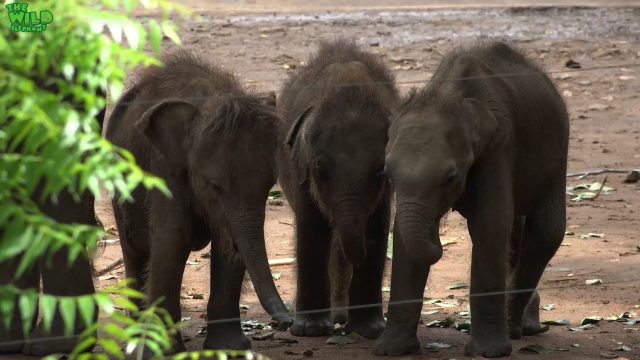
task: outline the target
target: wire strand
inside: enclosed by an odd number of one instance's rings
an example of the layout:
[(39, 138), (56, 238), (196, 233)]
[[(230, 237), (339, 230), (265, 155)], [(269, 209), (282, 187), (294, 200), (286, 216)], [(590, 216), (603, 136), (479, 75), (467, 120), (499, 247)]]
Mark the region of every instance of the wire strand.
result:
[[(384, 82), (368, 82), (315, 86), (310, 86), (306, 88), (320, 88), (325, 89), (358, 86), (385, 85), (395, 84), (398, 85), (410, 85), (425, 84), (432, 78), (426, 78), (415, 80)], [(625, 63), (623, 64), (596, 66), (588, 68), (557, 70), (544, 72), (549, 75), (565, 73), (573, 73), (612, 69), (619, 68), (636, 68), (640, 67), (640, 63)], [(472, 80), (526, 76), (540, 76), (542, 73), (538, 71), (526, 72), (503, 74), (492, 74), (453, 78), (443, 80), (449, 82)], [(189, 97), (180, 97), (181, 100), (203, 100), (217, 98), (254, 98), (251, 96), (224, 95), (217, 95), (215, 96)], [(150, 104), (155, 104), (164, 100), (162, 99), (142, 101), (137, 100), (125, 102), (108, 102), (108, 105), (115, 105)]]
[[(402, 305), (409, 304), (424, 303), (425, 297), (398, 301), (384, 301), (376, 303), (319, 309), (299, 311), (293, 313), (297, 315), (309, 315), (329, 312), (333, 310), (347, 310), (366, 309), (386, 305)], [(576, 285), (571, 285), (567, 286), (556, 286), (528, 289), (515, 289), (497, 292), (491, 292), (471, 294), (468, 296), (471, 298), (475, 297), (505, 295), (527, 292), (532, 292), (536, 290), (542, 292), (550, 290), (558, 290), (572, 288), (576, 288)], [(70, 339), (79, 338), (81, 335), (70, 335), (66, 336), (53, 336), (22, 340), (0, 341), (0, 346), (20, 345), (31, 341), (35, 342), (63, 340)], [(242, 321), (242, 317), (229, 318), (210, 320), (205, 321), (203, 325), (215, 324), (219, 324)], [(606, 283), (608, 285), (623, 284), (628, 285), (629, 282), (640, 280), (640, 278), (634, 279), (624, 279)]]

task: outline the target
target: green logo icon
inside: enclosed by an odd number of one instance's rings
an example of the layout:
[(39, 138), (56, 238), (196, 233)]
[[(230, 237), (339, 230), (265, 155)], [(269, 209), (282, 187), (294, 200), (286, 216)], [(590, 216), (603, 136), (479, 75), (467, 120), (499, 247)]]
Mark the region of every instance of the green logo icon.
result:
[(53, 20), (53, 14), (48, 10), (43, 10), (38, 13), (35, 11), (28, 11), (29, 4), (23, 3), (13, 3), (5, 5), (8, 11), (11, 28), (12, 31), (17, 32), (41, 32), (46, 30), (48, 24), (50, 24)]

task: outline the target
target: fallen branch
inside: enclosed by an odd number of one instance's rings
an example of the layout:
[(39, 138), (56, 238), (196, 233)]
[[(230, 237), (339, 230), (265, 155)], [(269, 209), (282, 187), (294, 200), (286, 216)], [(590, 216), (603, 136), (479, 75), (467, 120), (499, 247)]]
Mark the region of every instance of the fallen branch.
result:
[(122, 266), (123, 266), (124, 262), (123, 258), (121, 258), (113, 262), (103, 269), (95, 272), (94, 276), (98, 277), (103, 275)]
[(608, 176), (605, 175), (605, 176), (600, 187), (597, 191), (593, 198), (591, 199), (589, 199), (593, 201), (596, 200), (602, 191), (605, 186)]
[(633, 170), (631, 169), (595, 169), (597, 170), (582, 171), (584, 172), (569, 173), (565, 176), (568, 177), (577, 177), (581, 179), (588, 176), (598, 175), (608, 173), (627, 173)]

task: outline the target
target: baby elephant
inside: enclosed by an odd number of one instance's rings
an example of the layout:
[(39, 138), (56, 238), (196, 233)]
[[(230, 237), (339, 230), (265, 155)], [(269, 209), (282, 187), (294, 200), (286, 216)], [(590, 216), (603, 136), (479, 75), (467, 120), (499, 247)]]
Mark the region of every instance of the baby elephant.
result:
[[(348, 311), (349, 322), (346, 328), (368, 338), (377, 338), (384, 330), (381, 301), (381, 286), (384, 267), (390, 215), (390, 196), (388, 180), (382, 173), (390, 112), (397, 104), (398, 98), (392, 74), (379, 59), (345, 40), (321, 44), (319, 52), (284, 85), (278, 109), (288, 126), (281, 134), (280, 181), (295, 214), (297, 242), (298, 274), (296, 316), (290, 333), (299, 336), (318, 336), (330, 334), (334, 330), (331, 315), (331, 285), (335, 287), (350, 286), (348, 293), (348, 305), (357, 307)], [(328, 270), (332, 241), (336, 250), (331, 257), (333, 269), (331, 279)], [(347, 293), (342, 289), (336, 289), (336, 294)]]
[[(274, 285), (267, 259), (264, 236), (265, 205), (269, 191), (276, 181), (277, 118), (273, 104), (243, 90), (237, 79), (196, 56), (180, 51), (164, 58), (164, 66), (145, 70), (137, 83), (119, 102), (109, 121), (106, 134), (112, 142), (130, 151), (143, 169), (164, 179), (172, 193), (171, 199), (156, 191), (148, 192), (141, 187), (132, 194), (136, 202), (113, 203), (128, 277), (136, 279), (140, 287), (146, 289), (150, 302), (163, 298), (161, 305), (168, 310), (175, 322), (180, 321), (180, 292), (185, 263), (191, 251), (198, 251), (212, 241), (211, 268), (211, 292), (207, 309), (208, 325), (204, 348), (215, 348), (250, 349), (250, 341), (242, 332), (239, 319), (239, 301), (246, 266), (263, 307), (277, 322), (279, 328), (285, 329), (293, 322)], [(178, 334), (174, 351), (184, 350), (182, 339)]]
[[(565, 182), (569, 128), (568, 115), (562, 98), (547, 75), (517, 51), (502, 43), (490, 43), (458, 50), (444, 59), (426, 88), (413, 93), (399, 111), (399, 116), (392, 125), (387, 149), (386, 170), (395, 188), (397, 201), (391, 292), (387, 328), (376, 344), (375, 353), (379, 355), (408, 354), (419, 350), (416, 330), (420, 317), (421, 301), (430, 266), (439, 260), (443, 252), (439, 237), (439, 221), (450, 208), (459, 212), (466, 218), (473, 245), (470, 295), (472, 322), (471, 340), (465, 349), (468, 356), (498, 357), (510, 355), (511, 349), (510, 336), (514, 338), (543, 330), (537, 321), (537, 294), (534, 290), (547, 264), (561, 243), (565, 229)], [(530, 302), (536, 309), (526, 309)]]

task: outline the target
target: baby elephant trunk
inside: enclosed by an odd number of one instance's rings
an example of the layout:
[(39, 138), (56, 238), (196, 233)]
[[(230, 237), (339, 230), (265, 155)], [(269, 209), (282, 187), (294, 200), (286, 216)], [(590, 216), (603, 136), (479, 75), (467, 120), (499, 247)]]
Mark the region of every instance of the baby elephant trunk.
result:
[(239, 253), (246, 267), (262, 306), (272, 317), (276, 322), (275, 326), (279, 329), (284, 330), (292, 324), (292, 320), (274, 284), (268, 261), (265, 244), (264, 231), (264, 212), (254, 211), (235, 216), (232, 225), (233, 238), (238, 248)]
[(442, 257), (443, 251), (439, 236), (439, 220), (429, 221), (414, 209), (404, 208), (398, 208), (396, 215), (396, 223), (395, 227), (412, 261), (416, 264), (422, 265), (426, 264), (430, 266), (436, 263)]
[(347, 260), (353, 264), (360, 264), (365, 258), (367, 253), (365, 237), (367, 219), (366, 212), (361, 209), (357, 204), (343, 204), (340, 208), (336, 215), (336, 228)]

